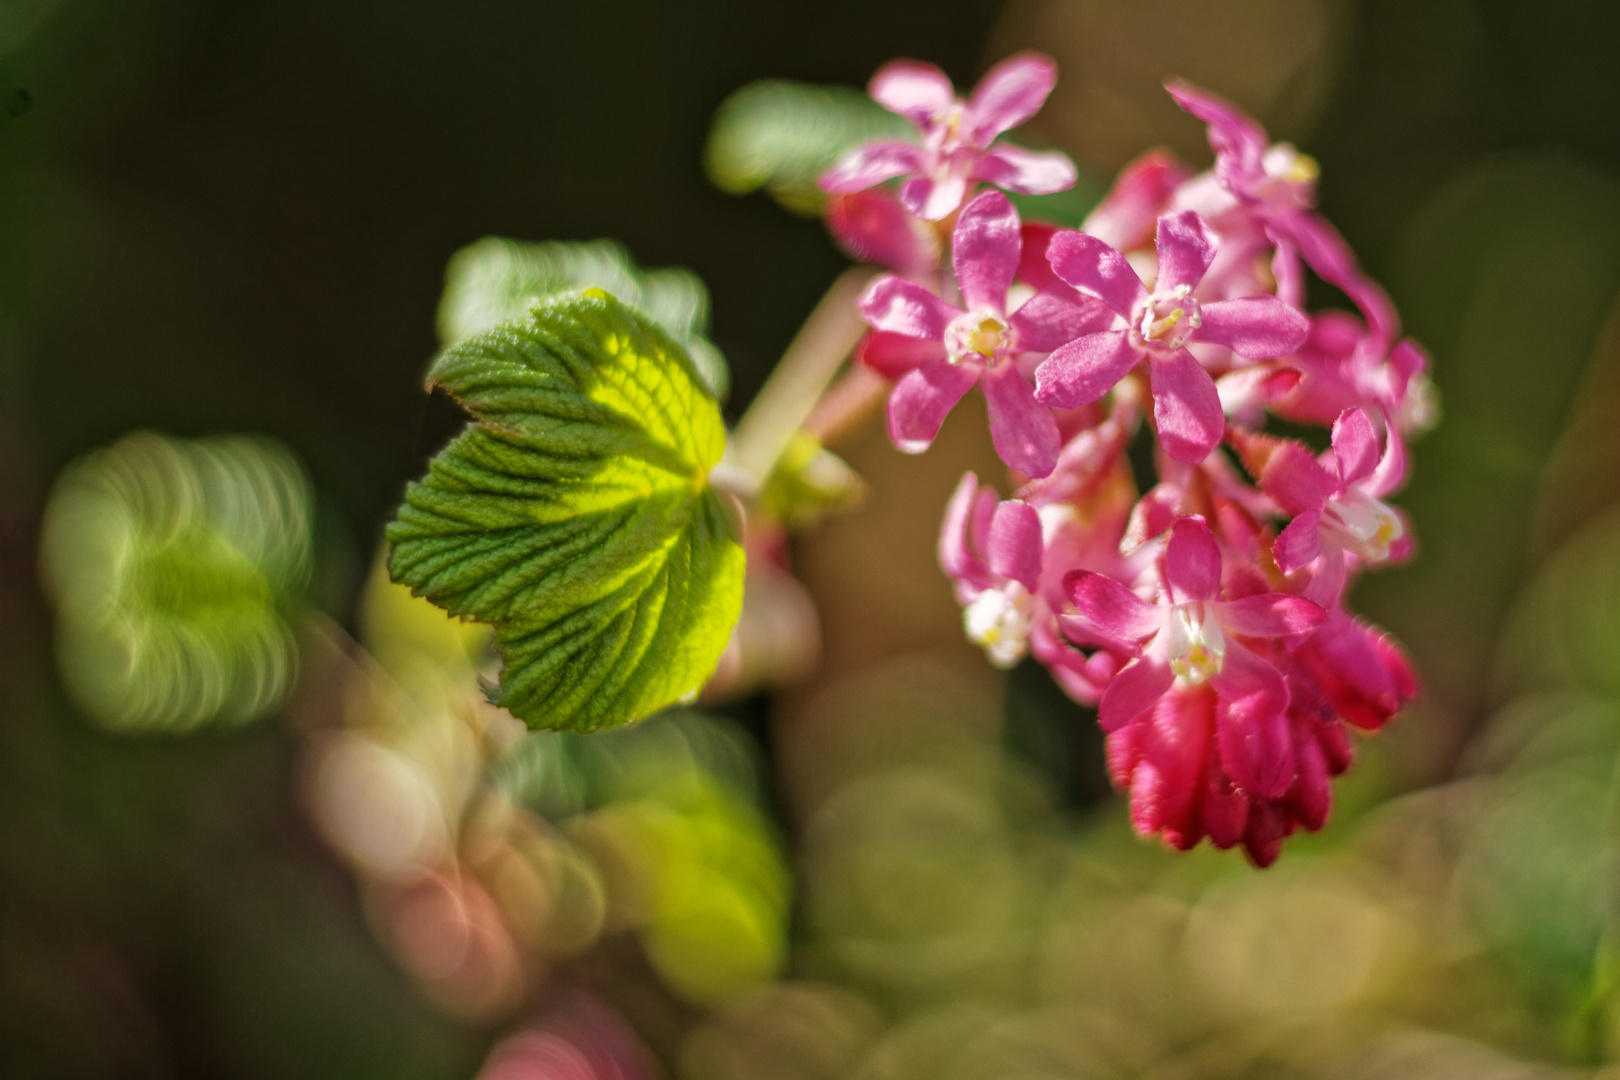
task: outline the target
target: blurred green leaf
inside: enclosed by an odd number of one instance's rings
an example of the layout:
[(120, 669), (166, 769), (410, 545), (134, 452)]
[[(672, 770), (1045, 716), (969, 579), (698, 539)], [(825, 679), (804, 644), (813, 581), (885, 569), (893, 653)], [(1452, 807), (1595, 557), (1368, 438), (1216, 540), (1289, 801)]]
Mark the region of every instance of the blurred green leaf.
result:
[(724, 450), (725, 434), (718, 408), (682, 347), (648, 318), (597, 288), (537, 303), (524, 317), (468, 339), (442, 353), (429, 374), (472, 412), (476, 422), (433, 461), (425, 481), (412, 484), (389, 534), (392, 575), (453, 614), (492, 624), (505, 667), (494, 700), (533, 727), (587, 731), (629, 723), (695, 693), (712, 671), (741, 610), (744, 556), (721, 498), (706, 480)]
[(281, 699), (296, 667), (296, 645), (283, 615), (307, 584), (311, 559), (308, 483), (298, 462), (283, 447), (266, 439), (236, 437), (184, 442), (142, 432), (83, 459), (65, 471), (50, 499), (42, 546), (43, 574), (59, 610), (58, 653), (67, 686), (83, 707), (109, 728), (184, 730), (214, 719), (239, 722), (261, 714)]
[(819, 86), (783, 80), (761, 80), (738, 89), (719, 106), (712, 123), (705, 152), (705, 166), (713, 183), (730, 194), (744, 194), (763, 188), (788, 210), (807, 216), (818, 215), (824, 198), (815, 181), (842, 155), (862, 143), (880, 139), (914, 141), (915, 129), (904, 119), (884, 109), (859, 90), (840, 86)]
[(810, 524), (829, 512), (850, 506), (861, 498), (865, 489), (862, 480), (840, 457), (824, 449), (815, 438), (801, 431), (790, 439), (761, 489), (760, 502), (762, 510), (774, 519), (792, 527)]
[(450, 261), (436, 321), (442, 342), (448, 346), (510, 320), (521, 318), (533, 302), (562, 292), (597, 287), (640, 310), (684, 346), (706, 387), (717, 400), (725, 400), (729, 390), (729, 370), (723, 355), (708, 337), (711, 306), (707, 289), (698, 275), (681, 268), (639, 269), (624, 248), (613, 241), (527, 243), (491, 236), (458, 251)]

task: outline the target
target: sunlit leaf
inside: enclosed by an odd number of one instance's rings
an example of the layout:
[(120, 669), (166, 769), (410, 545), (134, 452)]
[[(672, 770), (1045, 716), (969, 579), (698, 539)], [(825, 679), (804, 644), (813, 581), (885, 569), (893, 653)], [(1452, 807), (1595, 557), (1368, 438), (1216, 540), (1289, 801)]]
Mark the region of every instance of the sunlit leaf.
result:
[(622, 246), (612, 241), (528, 243), (490, 236), (458, 251), (450, 261), (437, 318), (441, 341), (448, 346), (510, 320), (522, 317), (534, 301), (566, 291), (598, 287), (641, 311), (684, 346), (706, 386), (717, 399), (725, 400), (729, 385), (729, 371), (724, 357), (709, 338), (709, 291), (698, 276), (683, 268), (639, 269)]
[(67, 687), (86, 710), (110, 728), (181, 731), (214, 719), (237, 722), (262, 714), (283, 697), (296, 668), (296, 646), (285, 616), (308, 581), (311, 556), (308, 482), (295, 458), (270, 440), (238, 437), (181, 442), (142, 432), (87, 457), (65, 471), (50, 499), (42, 546), (43, 576), (58, 606), (58, 653)]
[(533, 727), (589, 731), (635, 721), (696, 692), (713, 670), (741, 609), (744, 556), (725, 504), (706, 479), (724, 450), (725, 434), (718, 408), (681, 346), (644, 316), (598, 289), (543, 300), (523, 317), (453, 346), (438, 358), (429, 376), (469, 408), (476, 422), (433, 460), (427, 478), (411, 487), (389, 533), (392, 575), (453, 614), (492, 624), (505, 667), (493, 699)]
[(713, 182), (724, 191), (739, 195), (763, 188), (787, 209), (809, 216), (819, 213), (824, 197), (815, 184), (819, 176), (841, 156), (861, 143), (879, 139), (914, 140), (916, 130), (904, 119), (885, 110), (859, 90), (841, 86), (819, 86), (783, 80), (762, 80), (740, 88), (723, 102), (714, 116), (705, 152), (706, 169)]

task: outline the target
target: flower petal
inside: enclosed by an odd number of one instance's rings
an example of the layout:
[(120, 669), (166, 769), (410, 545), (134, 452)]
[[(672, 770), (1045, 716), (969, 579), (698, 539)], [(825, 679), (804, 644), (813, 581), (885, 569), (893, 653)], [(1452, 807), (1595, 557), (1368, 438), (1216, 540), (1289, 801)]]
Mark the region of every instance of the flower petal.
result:
[(1361, 408), (1348, 408), (1337, 418), (1332, 429), (1332, 449), (1337, 463), (1341, 490), (1370, 476), (1378, 466), (1380, 455), (1378, 434), (1367, 414)]
[(1139, 277), (1122, 254), (1098, 239), (1079, 232), (1063, 230), (1053, 236), (1048, 246), (1048, 258), (1054, 271), (1061, 279), (1104, 302), (1113, 310), (1129, 320), (1136, 305), (1146, 300), (1148, 295)]
[(1282, 676), (1269, 664), (1238, 644), (1228, 646), (1221, 670), (1210, 680), (1217, 694), (1217, 738), (1222, 765), (1239, 788), (1262, 799), (1282, 798), (1294, 781), (1295, 767), (1292, 733), (1286, 716), (1289, 694)]
[(1076, 168), (1068, 155), (1055, 151), (1035, 151), (1007, 144), (999, 144), (985, 153), (973, 170), (972, 179), (995, 185), (1010, 191), (1030, 195), (1049, 194), (1073, 188), (1078, 176)]
[(1174, 676), (1165, 661), (1145, 654), (1120, 670), (1109, 685), (1099, 704), (1099, 722), (1105, 733), (1118, 730), (1152, 708), (1171, 686)]
[(1013, 334), (1014, 347), (1021, 352), (1049, 352), (1084, 335), (1105, 331), (1114, 324), (1116, 317), (1110, 309), (1096, 298), (1083, 294), (1060, 281), (1037, 292), (1008, 318)]
[(1305, 315), (1276, 297), (1262, 296), (1220, 301), (1202, 306), (1202, 323), (1191, 335), (1192, 340), (1227, 346), (1240, 356), (1252, 360), (1272, 359), (1292, 353), (1304, 343), (1311, 326)]
[(993, 67), (978, 83), (966, 107), (964, 119), (967, 140), (981, 147), (987, 146), (996, 135), (1024, 123), (1038, 112), (1055, 85), (1057, 65), (1049, 56), (1033, 52), (1023, 52), (1010, 57)]
[(899, 381), (891, 395), (888, 408), (890, 434), (897, 447), (907, 453), (920, 453), (930, 445), (948, 413), (979, 378), (981, 367), (970, 364), (952, 364), (944, 359), (910, 372)]
[(1320, 514), (1314, 510), (1296, 516), (1278, 535), (1273, 545), (1273, 559), (1284, 574), (1291, 574), (1308, 565), (1321, 554), (1320, 531)]
[(1214, 600), (1219, 589), (1222, 565), (1220, 551), (1205, 520), (1197, 515), (1184, 515), (1173, 524), (1165, 555), (1165, 578), (1172, 601), (1178, 603)]
[(1260, 487), (1287, 515), (1296, 516), (1321, 510), (1329, 498), (1339, 490), (1336, 480), (1304, 446), (1290, 439), (1279, 442), (1271, 452), (1259, 474)]
[(1005, 311), (1007, 295), (1019, 262), (1021, 247), (1020, 222), (1016, 211), (1005, 195), (998, 191), (990, 190), (978, 195), (963, 210), (953, 231), (952, 260), (966, 307), (970, 310), (987, 307), (1000, 313)]
[(912, 177), (900, 186), (899, 193), (902, 204), (912, 213), (928, 221), (937, 221), (946, 218), (960, 206), (967, 189), (967, 179), (954, 173), (935, 178), (923, 176)]
[(1053, 408), (1071, 408), (1097, 400), (1114, 387), (1141, 360), (1142, 352), (1130, 342), (1126, 331), (1119, 330), (1084, 335), (1056, 349), (1036, 370), (1036, 400)]
[(946, 349), (940, 340), (928, 338), (918, 338), (886, 331), (875, 330), (867, 333), (856, 346), (855, 355), (856, 361), (892, 380), (898, 380), (911, 371), (923, 366), (946, 358)]
[(1015, 580), (1032, 592), (1036, 589), (1042, 562), (1042, 528), (1038, 513), (1027, 503), (1015, 499), (999, 503), (991, 524), (986, 554), (992, 571), (1004, 578)]
[(1188, 83), (1177, 80), (1165, 83), (1166, 88), (1180, 107), (1209, 126), (1208, 139), (1218, 158), (1217, 167), (1223, 181), (1254, 179), (1256, 173), (1263, 172), (1262, 159), (1270, 141), (1264, 129), (1229, 101)]
[(852, 151), (821, 175), (818, 184), (823, 191), (831, 193), (850, 193), (867, 189), (899, 176), (915, 174), (921, 171), (924, 165), (922, 149), (912, 144), (890, 141), (865, 144)]
[(1225, 420), (1213, 379), (1186, 349), (1179, 349), (1167, 357), (1153, 357), (1148, 365), (1159, 439), (1166, 453), (1177, 460), (1195, 464), (1202, 461), (1220, 440), (1224, 430)]
[(938, 542), (938, 557), (942, 568), (952, 577), (980, 587), (986, 587), (993, 581), (989, 569), (974, 552), (970, 537), (973, 512), (977, 504), (978, 484), (975, 474), (969, 472), (964, 474), (948, 503)]
[(877, 71), (868, 85), (869, 95), (885, 108), (909, 119), (920, 127), (925, 127), (947, 114), (955, 103), (954, 88), (948, 77), (934, 65), (912, 60), (896, 60), (885, 65)]
[(1056, 422), (1049, 409), (1037, 402), (1033, 389), (1013, 363), (1003, 363), (993, 367), (986, 377), (984, 387), (987, 401), (992, 439), (999, 456), (1010, 467), (1032, 478), (1049, 476), (1055, 466), (1062, 442)]
[(885, 188), (829, 196), (824, 212), (828, 229), (840, 246), (857, 261), (875, 264), (900, 273), (918, 273), (935, 267), (939, 258), (938, 243), (933, 234), (902, 206), (894, 193)]
[(1224, 628), (1243, 636), (1263, 638), (1281, 638), (1304, 634), (1321, 625), (1326, 619), (1326, 612), (1312, 601), (1299, 596), (1272, 592), (1257, 594), (1216, 604), (1218, 613)]
[(1156, 245), (1158, 257), (1158, 271), (1154, 289), (1162, 292), (1186, 285), (1189, 289), (1196, 287), (1213, 261), (1217, 245), (1215, 236), (1195, 211), (1187, 210), (1178, 213), (1162, 215), (1158, 220)]
[(890, 275), (886, 275), (874, 281), (860, 300), (858, 306), (861, 313), (875, 329), (924, 339), (943, 340), (947, 324), (963, 313), (917, 283)]
[(1051, 239), (1059, 229), (1050, 223), (1025, 221), (1021, 227), (1021, 254), (1016, 279), (1039, 291), (1060, 282), (1047, 260), (1047, 249)]
[(1126, 645), (1134, 645), (1156, 632), (1160, 625), (1162, 613), (1159, 607), (1146, 601), (1114, 579), (1104, 574), (1086, 570), (1077, 570), (1067, 575), (1063, 582), (1064, 591), (1089, 630)]
[[(1202, 777), (1215, 724), (1215, 698), (1208, 688), (1177, 687), (1161, 697), (1149, 716), (1132, 726), (1141, 729), (1141, 759), (1132, 788), (1132, 823), (1140, 830), (1147, 825), (1162, 831), (1166, 842), (1183, 850), (1196, 844), (1203, 832), (1199, 814)], [(1151, 777), (1160, 782), (1144, 786), (1142, 781)]]
[(1329, 765), (1321, 744), (1313, 729), (1324, 725), (1321, 721), (1300, 717), (1294, 720), (1294, 738), (1296, 779), (1288, 794), (1288, 805), (1305, 829), (1312, 831), (1318, 830), (1326, 823), (1331, 805), (1331, 794)]
[(1400, 323), (1393, 306), (1384, 290), (1362, 272), (1348, 244), (1332, 225), (1316, 213), (1300, 212), (1280, 218), (1272, 225), (1273, 231), (1296, 247), (1307, 264), (1324, 280), (1342, 290), (1361, 311), (1380, 354), (1400, 333)]

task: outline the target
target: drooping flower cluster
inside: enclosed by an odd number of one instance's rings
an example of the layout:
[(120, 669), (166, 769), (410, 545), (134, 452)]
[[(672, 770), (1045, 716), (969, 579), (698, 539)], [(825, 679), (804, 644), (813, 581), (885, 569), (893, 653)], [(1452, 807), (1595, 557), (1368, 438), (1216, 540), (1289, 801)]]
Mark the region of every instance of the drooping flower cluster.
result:
[[(1416, 695), (1414, 674), (1392, 639), (1344, 609), (1346, 586), (1358, 573), (1411, 555), (1411, 525), (1386, 499), (1406, 476), (1406, 438), (1435, 419), (1423, 352), (1400, 336), (1395, 309), (1314, 206), (1317, 165), (1218, 97), (1176, 82), (1168, 87), (1180, 106), (1207, 123), (1216, 166), (1197, 176), (1161, 151), (1133, 162), (1078, 230), (1022, 220), (1003, 192), (1051, 192), (1072, 183), (1075, 171), (1060, 155), (1037, 155), (992, 140), (1036, 113), (1056, 78), (1050, 59), (1026, 53), (998, 65), (964, 104), (937, 69), (907, 61), (886, 66), (871, 84), (875, 99), (919, 125), (920, 144), (871, 144), (827, 173), (828, 225), (846, 248), (895, 272), (872, 283), (859, 307), (872, 328), (857, 350), (857, 360), (894, 381), (887, 412), (894, 443), (911, 453), (927, 449), (952, 407), (976, 385), (985, 393), (994, 445), (1020, 488), (1008, 501), (967, 475), (946, 511), (939, 556), (963, 606), (966, 631), (1004, 668), (1032, 654), (1077, 701), (1098, 706), (1113, 781), (1129, 793), (1136, 829), (1187, 849), (1205, 837), (1267, 866), (1292, 831), (1320, 829), (1331, 807), (1329, 780), (1351, 764), (1349, 729), (1377, 730)], [(1357, 311), (1304, 311), (1306, 271), (1339, 289)], [(1134, 440), (1153, 438), (1157, 483), (1140, 493), (1127, 453)], [(1329, 428), (1319, 447), (1266, 431), (1270, 418)]]

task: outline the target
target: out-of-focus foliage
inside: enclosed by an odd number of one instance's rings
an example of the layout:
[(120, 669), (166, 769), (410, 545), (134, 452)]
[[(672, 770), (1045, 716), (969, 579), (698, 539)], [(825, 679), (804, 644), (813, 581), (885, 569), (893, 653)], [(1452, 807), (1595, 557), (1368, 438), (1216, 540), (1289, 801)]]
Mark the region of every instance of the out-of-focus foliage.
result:
[(42, 573), (58, 607), (58, 659), (68, 688), (88, 712), (110, 728), (134, 731), (180, 731), (214, 720), (232, 724), (257, 717), (280, 702), (297, 670), (297, 647), (290, 624), (311, 571), (310, 490), (302, 468), (288, 450), (270, 439), (238, 437), (181, 441), (143, 432), (89, 455), (65, 471), (52, 494), (43, 532)]
[(829, 512), (849, 507), (862, 497), (864, 490), (860, 477), (838, 456), (823, 448), (815, 438), (804, 432), (798, 432), (791, 438), (762, 487), (759, 497), (759, 508), (774, 520), (790, 527), (800, 527), (810, 524)]
[(463, 341), (441, 354), (429, 375), (473, 413), (475, 423), (435, 458), (424, 481), (413, 483), (388, 534), (393, 575), (453, 614), (491, 624), (504, 662), (495, 701), (534, 727), (588, 731), (629, 723), (696, 694), (713, 670), (740, 614), (745, 559), (729, 510), (707, 481), (726, 444), (720, 413), (680, 345), (644, 316), (597, 289), (536, 303), (524, 317)]
[(719, 719), (677, 710), (622, 730), (588, 736), (544, 731), (532, 733), (483, 696), (478, 679), (494, 672), (487, 628), (458, 622), (387, 578), (380, 564), (365, 593), (363, 634), (369, 657), (346, 670), (342, 723), (319, 733), (309, 767), (308, 798), (322, 832), (361, 876), (378, 930), (403, 965), (445, 1009), (479, 1019), (505, 1015), (546, 979), (545, 965), (580, 955), (613, 935), (634, 935), (663, 985), (691, 1002), (717, 1005), (763, 984), (777, 974), (786, 958), (789, 883), (779, 844), (763, 813), (757, 764), (745, 736)]
[(783, 207), (811, 217), (819, 213), (824, 197), (816, 183), (821, 174), (845, 152), (864, 142), (879, 139), (913, 141), (916, 131), (908, 121), (883, 109), (861, 91), (846, 86), (818, 86), (783, 80), (763, 80), (743, 86), (722, 102), (713, 119), (705, 151), (705, 166), (712, 181), (725, 192), (743, 194), (763, 188)]
[(449, 262), (437, 320), (441, 341), (446, 347), (507, 321), (521, 318), (532, 303), (559, 293), (598, 287), (644, 314), (684, 346), (713, 397), (724, 402), (729, 384), (729, 371), (723, 355), (709, 338), (710, 304), (708, 291), (698, 276), (683, 268), (639, 269), (623, 246), (613, 241), (530, 243), (490, 236), (458, 251)]

